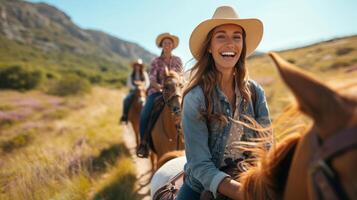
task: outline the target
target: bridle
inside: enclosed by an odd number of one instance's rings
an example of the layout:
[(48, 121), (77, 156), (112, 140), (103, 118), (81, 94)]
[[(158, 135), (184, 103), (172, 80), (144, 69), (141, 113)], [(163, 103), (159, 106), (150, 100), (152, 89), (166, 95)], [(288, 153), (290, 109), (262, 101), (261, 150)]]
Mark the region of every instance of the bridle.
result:
[[(180, 118), (181, 112), (181, 107), (174, 106), (173, 104), (173, 100), (179, 98), (177, 99), (182, 98), (182, 94), (176, 91), (171, 94), (170, 95), (170, 91), (166, 91), (164, 87), (163, 94), (163, 98), (165, 103), (170, 109), (172, 114), (177, 117), (178, 115)], [(177, 122), (177, 120), (175, 120), (176, 136), (176, 150), (180, 150), (179, 142), (182, 136), (182, 129), (181, 122)], [(165, 82), (168, 77), (166, 77), (164, 81)]]
[[(143, 95), (143, 93), (145, 93), (144, 89), (142, 88), (138, 85), (136, 85), (135, 90), (135, 92), (139, 102), (143, 105), (145, 102), (146, 95)], [(143, 100), (143, 102), (140, 101)]]
[(344, 190), (338, 179), (336, 172), (331, 165), (331, 161), (343, 153), (357, 147), (357, 126), (353, 126), (355, 127), (345, 129), (334, 135), (326, 140), (322, 142), (321, 141), (316, 131), (312, 130), (311, 134), (313, 135), (313, 144), (315, 148), (315, 153), (313, 157), (313, 161), (309, 168), (309, 174), (312, 180), (313, 194), (312, 199), (329, 199), (333, 200), (342, 199), (348, 199), (348, 196)]

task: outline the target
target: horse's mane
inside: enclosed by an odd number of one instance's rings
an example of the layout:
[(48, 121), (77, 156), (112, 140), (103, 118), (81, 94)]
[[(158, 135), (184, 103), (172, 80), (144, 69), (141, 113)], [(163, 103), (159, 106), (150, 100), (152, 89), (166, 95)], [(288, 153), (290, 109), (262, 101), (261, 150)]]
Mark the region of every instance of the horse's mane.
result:
[[(243, 141), (236, 143), (241, 150), (252, 152), (253, 158), (245, 160), (242, 164), (244, 172), (241, 174), (238, 180), (241, 184), (242, 195), (242, 199), (248, 200), (252, 199), (280, 199), (281, 195), (282, 195), (290, 166), (290, 164), (296, 145), (301, 137), (301, 133), (306, 129), (306, 125), (292, 125), (293, 122), (300, 113), (292, 103), (285, 110), (274, 122), (272, 126), (274, 129), (279, 130), (279, 134), (275, 134), (275, 138), (278, 142), (274, 143), (270, 132), (271, 127), (267, 128), (264, 128), (258, 125), (258, 123), (251, 119), (249, 121), (250, 124), (239, 122), (241, 124), (257, 131), (259, 137), (250, 139), (248, 142)], [(268, 152), (266, 146), (271, 147)]]
[(285, 184), (290, 166), (291, 161), (297, 144), (302, 135), (298, 134), (293, 134), (288, 136), (281, 142), (276, 145), (268, 154), (262, 155), (261, 160), (257, 165), (254, 165), (241, 174), (239, 180), (241, 183), (241, 190), (246, 192), (242, 192), (242, 199), (247, 200), (274, 199), (281, 199), (284, 189)]
[(173, 70), (168, 70), (168, 71), (165, 75), (165, 79), (169, 78), (173, 78), (179, 80), (181, 82), (182, 82), (182, 78), (180, 74)]

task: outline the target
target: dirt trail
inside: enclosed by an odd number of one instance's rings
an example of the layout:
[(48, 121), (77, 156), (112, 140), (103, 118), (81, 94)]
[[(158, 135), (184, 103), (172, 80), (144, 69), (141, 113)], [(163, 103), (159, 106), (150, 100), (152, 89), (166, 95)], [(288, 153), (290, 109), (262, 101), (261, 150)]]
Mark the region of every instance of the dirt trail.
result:
[(129, 149), (133, 159), (136, 166), (137, 174), (137, 180), (136, 189), (138, 193), (138, 200), (150, 200), (150, 182), (152, 174), (151, 167), (150, 159), (146, 159), (138, 158), (136, 155), (136, 147), (135, 136), (132, 128), (130, 124), (126, 125), (121, 125), (123, 130), (122, 134), (123, 140), (125, 143), (128, 149)]

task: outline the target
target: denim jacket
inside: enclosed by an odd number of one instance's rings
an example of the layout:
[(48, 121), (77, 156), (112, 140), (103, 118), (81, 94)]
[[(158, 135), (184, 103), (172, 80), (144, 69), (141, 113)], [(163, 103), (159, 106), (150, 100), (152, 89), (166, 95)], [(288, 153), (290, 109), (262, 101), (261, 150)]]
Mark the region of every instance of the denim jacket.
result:
[[(229, 175), (219, 170), (220, 164), (223, 158), (224, 151), (228, 138), (229, 132), (232, 122), (229, 120), (228, 124), (222, 127), (218, 122), (207, 123), (205, 118), (201, 116), (202, 111), (206, 110), (205, 100), (203, 91), (200, 86), (196, 86), (189, 91), (186, 95), (183, 102), (183, 117), (182, 121), (184, 133), (187, 162), (184, 169), (186, 174), (185, 183), (195, 191), (200, 193), (204, 190), (209, 190), (216, 196), (219, 183)], [(264, 91), (260, 85), (253, 80), (249, 80), (249, 85), (251, 83), (255, 90), (255, 106), (252, 102), (248, 102), (242, 98), (239, 109), (240, 115), (245, 115), (256, 120), (261, 125), (265, 127), (270, 125), (269, 113)], [(227, 117), (233, 117), (233, 110), (228, 100), (216, 84), (214, 91), (220, 102), (213, 102), (213, 111), (222, 113)], [(244, 127), (244, 133), (243, 137), (254, 137), (256, 133), (252, 130)]]

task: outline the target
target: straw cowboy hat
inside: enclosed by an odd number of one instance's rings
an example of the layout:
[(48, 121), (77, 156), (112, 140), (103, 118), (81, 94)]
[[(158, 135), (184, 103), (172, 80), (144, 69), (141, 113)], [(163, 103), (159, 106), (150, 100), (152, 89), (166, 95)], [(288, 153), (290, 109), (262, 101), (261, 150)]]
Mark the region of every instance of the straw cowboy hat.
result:
[(240, 26), (244, 29), (246, 36), (245, 40), (246, 50), (246, 58), (256, 49), (262, 38), (263, 32), (263, 26), (262, 22), (258, 19), (253, 18), (249, 19), (241, 19), (232, 7), (228, 6), (222, 6), (217, 8), (211, 19), (206, 20), (200, 23), (193, 31), (190, 38), (189, 43), (190, 49), (193, 56), (197, 61), (200, 56), (200, 52), (208, 33), (213, 29), (218, 26), (225, 24), (235, 24)]
[(159, 35), (158, 35), (156, 39), (156, 45), (161, 48), (162, 47), (161, 43), (163, 39), (168, 38), (170, 38), (173, 42), (173, 49), (177, 47), (179, 43), (179, 38), (176, 36), (169, 33), (163, 33)]
[(142, 69), (144, 66), (143, 62), (141, 58), (137, 59), (136, 61), (132, 62), (132, 65), (130, 66), (134, 67), (135, 65), (139, 65)]

